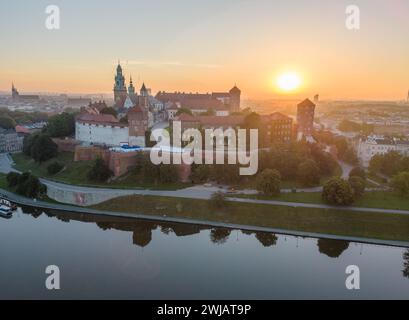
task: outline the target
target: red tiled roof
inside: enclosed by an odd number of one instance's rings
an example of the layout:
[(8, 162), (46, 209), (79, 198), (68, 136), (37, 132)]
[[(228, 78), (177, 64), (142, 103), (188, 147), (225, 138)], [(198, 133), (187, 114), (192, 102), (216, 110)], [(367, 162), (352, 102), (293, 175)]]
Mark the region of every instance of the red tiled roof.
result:
[(22, 133), (25, 134), (29, 133), (29, 129), (23, 126), (18, 125), (15, 127), (15, 131), (18, 133)]
[(307, 99), (306, 99), (297, 105), (300, 107), (314, 107), (316, 106), (311, 100)]
[(129, 113), (136, 113), (145, 112), (147, 111), (143, 108), (139, 106), (135, 106), (131, 108), (130, 108), (128, 112)]
[(85, 114), (81, 114), (77, 117), (76, 121), (80, 122), (98, 124), (119, 124), (119, 120), (112, 115), (110, 114), (93, 114), (83, 113)]

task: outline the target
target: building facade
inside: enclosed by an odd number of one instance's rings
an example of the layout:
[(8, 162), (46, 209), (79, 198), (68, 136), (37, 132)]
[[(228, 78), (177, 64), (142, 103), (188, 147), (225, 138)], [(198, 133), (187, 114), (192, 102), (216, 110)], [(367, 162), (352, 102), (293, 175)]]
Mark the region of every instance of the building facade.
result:
[(13, 129), (8, 129), (0, 128), (0, 153), (18, 152), (22, 151), (24, 137), (20, 135)]
[(263, 138), (265, 145), (270, 145), (276, 143), (290, 143), (292, 139), (293, 133), (293, 119), (279, 112), (275, 112), (275, 113), (261, 117), (261, 121), (263, 126), (262, 128), (263, 132)]
[(298, 137), (296, 138), (300, 139), (303, 137), (309, 137), (313, 134), (314, 126), (315, 109), (316, 105), (308, 99), (307, 99), (297, 105), (297, 122), (298, 134), (297, 132)]
[(363, 166), (368, 167), (372, 158), (376, 155), (382, 155), (392, 151), (398, 152), (404, 155), (409, 155), (409, 141), (395, 138), (387, 138), (383, 136), (371, 136), (360, 140), (358, 144), (358, 157), (360, 161)]

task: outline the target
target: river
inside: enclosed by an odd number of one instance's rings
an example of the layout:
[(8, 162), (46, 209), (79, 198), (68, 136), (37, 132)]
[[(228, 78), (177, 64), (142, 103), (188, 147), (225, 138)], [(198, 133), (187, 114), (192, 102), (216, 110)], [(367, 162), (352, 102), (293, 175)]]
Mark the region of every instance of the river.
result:
[[(274, 234), (260, 233), (183, 224), (162, 223), (138, 220), (42, 211), (29, 208), (20, 208), (11, 219), (0, 219), (0, 299), (233, 299), (326, 299), (409, 298), (409, 251), (405, 248), (393, 247)], [(47, 276), (45, 270), (48, 265), (56, 265), (60, 268), (61, 290), (47, 290), (45, 284)], [(345, 272), (348, 265), (357, 265), (360, 270), (360, 290), (347, 290), (345, 284), (347, 276)]]

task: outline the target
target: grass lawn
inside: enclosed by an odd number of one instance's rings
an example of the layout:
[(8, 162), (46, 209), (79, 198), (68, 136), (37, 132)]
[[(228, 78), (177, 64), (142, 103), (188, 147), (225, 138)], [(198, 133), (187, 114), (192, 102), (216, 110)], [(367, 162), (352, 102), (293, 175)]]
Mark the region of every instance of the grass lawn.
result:
[[(372, 192), (366, 192), (363, 197), (355, 202), (353, 206), (357, 207), (378, 208), (388, 209), (405, 210), (409, 210), (409, 199), (401, 196), (392, 192), (378, 191)], [(274, 197), (270, 197), (261, 195), (237, 195), (239, 196), (232, 195), (232, 197), (256, 199), (281, 201), (290, 202), (310, 203), (317, 204), (323, 204), (324, 202), (321, 197), (321, 193), (319, 192), (315, 193), (299, 192), (297, 193), (283, 193), (278, 196)]]
[(409, 216), (377, 213), (353, 212), (349, 211), (286, 207), (257, 204), (233, 203), (228, 203), (225, 209), (211, 209), (210, 201), (146, 196), (128, 196), (111, 200), (92, 207), (96, 209), (121, 212), (148, 214), (153, 215), (179, 217), (195, 219), (274, 228), (308, 232), (324, 233), (338, 235), (393, 240), (409, 241)]
[[(57, 157), (40, 164), (22, 153), (15, 154), (11, 155), (15, 163), (14, 168), (22, 172), (30, 171), (36, 176), (59, 182), (84, 186), (111, 188), (141, 189), (140, 188), (163, 190), (175, 190), (188, 187), (188, 184), (177, 183), (164, 185), (144, 184), (128, 177), (115, 180), (109, 183), (97, 183), (87, 180), (87, 174), (92, 166), (92, 161), (82, 161), (74, 162), (74, 153), (68, 152), (60, 152)], [(55, 175), (50, 175), (47, 170), (47, 167), (53, 162), (58, 162), (64, 165), (65, 167), (62, 171)]]

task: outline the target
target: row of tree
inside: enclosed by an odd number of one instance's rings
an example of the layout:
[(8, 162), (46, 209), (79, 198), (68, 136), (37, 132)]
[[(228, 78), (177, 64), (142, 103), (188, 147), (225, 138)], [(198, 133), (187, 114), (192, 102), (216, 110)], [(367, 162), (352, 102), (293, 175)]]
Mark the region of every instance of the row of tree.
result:
[(33, 198), (37, 198), (46, 195), (47, 187), (41, 183), (37, 177), (28, 172), (22, 174), (15, 172), (10, 172), (6, 178), (8, 186), (18, 194), (26, 197)]

